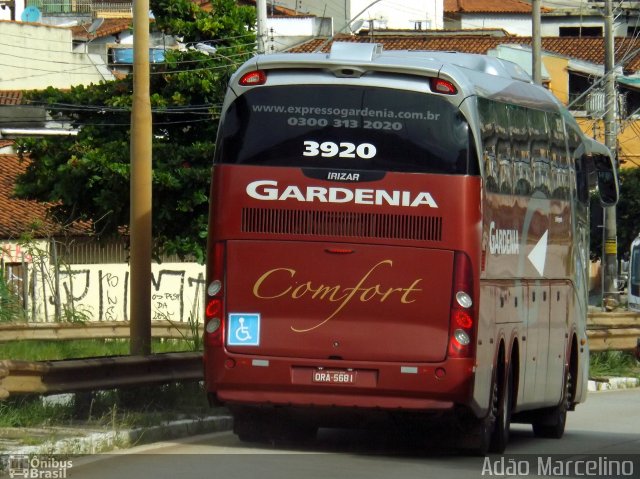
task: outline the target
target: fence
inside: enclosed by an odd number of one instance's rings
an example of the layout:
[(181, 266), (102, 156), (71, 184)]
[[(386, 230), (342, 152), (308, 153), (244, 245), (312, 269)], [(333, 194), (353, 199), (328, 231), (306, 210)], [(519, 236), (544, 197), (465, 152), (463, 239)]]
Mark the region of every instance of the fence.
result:
[[(12, 394), (72, 392), (87, 390), (107, 389), (127, 386), (198, 380), (202, 379), (202, 352), (157, 354), (143, 357), (130, 356), (33, 362), (8, 360), (0, 361), (0, 400)], [(45, 339), (54, 340), (106, 337), (128, 337), (128, 323), (110, 323), (66, 324), (0, 324), (0, 341)], [(640, 314), (628, 313), (590, 313), (588, 321), (589, 346), (592, 351), (602, 351), (611, 349), (634, 350), (640, 354)], [(167, 322), (152, 322), (152, 330), (155, 337), (184, 337), (190, 333), (184, 326)]]
[(38, 8), (42, 13), (50, 16), (63, 15), (90, 15), (94, 17), (104, 14), (109, 17), (112, 14), (127, 14), (131, 16), (133, 1), (111, 2), (104, 2), (96, 0), (27, 0), (26, 5)]

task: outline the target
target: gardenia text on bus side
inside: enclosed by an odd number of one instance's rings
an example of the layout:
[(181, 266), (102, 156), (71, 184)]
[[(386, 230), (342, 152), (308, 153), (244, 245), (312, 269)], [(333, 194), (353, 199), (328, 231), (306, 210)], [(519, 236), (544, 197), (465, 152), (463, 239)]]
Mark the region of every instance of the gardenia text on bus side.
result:
[(254, 199), (266, 201), (278, 201), (295, 200), (301, 202), (346, 203), (352, 202), (357, 204), (398, 206), (407, 207), (417, 207), (423, 205), (438, 209), (437, 203), (429, 192), (415, 192), (394, 190), (389, 192), (384, 190), (358, 188), (353, 190), (347, 188), (310, 186), (302, 188), (292, 185), (280, 188), (277, 181), (269, 180), (257, 180), (247, 185), (246, 190), (247, 194)]

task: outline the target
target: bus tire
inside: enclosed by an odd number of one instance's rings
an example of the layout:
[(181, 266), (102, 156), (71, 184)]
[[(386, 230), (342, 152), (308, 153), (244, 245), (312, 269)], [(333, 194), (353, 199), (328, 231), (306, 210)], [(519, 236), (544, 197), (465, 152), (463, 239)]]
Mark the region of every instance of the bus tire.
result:
[(497, 378), (494, 377), (491, 387), (491, 395), (489, 403), (489, 409), (485, 417), (481, 418), (472, 417), (462, 418), (462, 423), (471, 424), (471, 428), (467, 427), (462, 434), (460, 442), (461, 448), (471, 454), (478, 456), (486, 456), (490, 451), (492, 444), (497, 412), (499, 407), (498, 396), (498, 385)]
[(510, 365), (506, 365), (507, 372), (502, 381), (501, 387), (497, 387), (498, 383), (496, 382), (497, 391), (495, 391), (495, 397), (496, 399), (494, 408), (495, 420), (490, 444), (489, 451), (493, 453), (504, 453), (509, 440), (512, 410), (513, 378), (513, 371)]
[(566, 368), (564, 386), (562, 401), (555, 407), (541, 410), (532, 422), (533, 432), (536, 437), (560, 439), (563, 436), (566, 424), (567, 411), (570, 409), (573, 399), (572, 395), (573, 387), (573, 380), (570, 368)]

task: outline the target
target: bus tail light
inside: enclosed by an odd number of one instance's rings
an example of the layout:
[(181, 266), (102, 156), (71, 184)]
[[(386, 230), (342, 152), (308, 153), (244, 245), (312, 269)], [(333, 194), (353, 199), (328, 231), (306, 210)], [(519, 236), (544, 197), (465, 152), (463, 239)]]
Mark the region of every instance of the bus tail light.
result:
[(439, 78), (431, 78), (430, 85), (432, 92), (450, 95), (454, 95), (457, 94), (457, 89), (453, 83), (449, 81)]
[(209, 261), (209, 276), (210, 282), (207, 288), (207, 297), (205, 309), (205, 345), (211, 347), (222, 347), (224, 340), (224, 317), (225, 313), (224, 300), (224, 262), (225, 252), (224, 243), (219, 242), (214, 244)]
[(450, 322), (448, 356), (458, 358), (470, 357), (473, 352), (473, 342), (475, 325), (475, 321), (473, 307), (473, 281), (471, 261), (467, 255), (461, 252), (456, 252), (454, 259), (453, 295), (450, 312)]
[(256, 86), (265, 85), (267, 77), (265, 71), (261, 70), (257, 70), (246, 73), (240, 78), (239, 83), (242, 86)]

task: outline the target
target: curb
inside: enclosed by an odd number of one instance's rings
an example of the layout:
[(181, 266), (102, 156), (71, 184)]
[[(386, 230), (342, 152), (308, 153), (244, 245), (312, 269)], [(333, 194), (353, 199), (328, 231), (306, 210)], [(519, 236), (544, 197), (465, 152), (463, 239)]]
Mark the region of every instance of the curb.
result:
[(83, 433), (81, 429), (77, 431), (79, 437), (66, 438), (53, 442), (49, 442), (35, 446), (22, 446), (10, 451), (4, 451), (13, 455), (81, 455), (94, 454), (113, 451), (170, 439), (174, 439), (214, 432), (220, 432), (232, 429), (232, 416), (213, 416), (193, 420), (189, 419), (169, 422), (161, 425), (120, 431), (94, 432)]
[[(155, 426), (136, 428), (128, 430), (112, 431), (94, 431), (78, 428), (53, 428), (44, 431), (49, 432), (52, 437), (57, 431), (71, 437), (46, 442), (38, 445), (28, 446), (18, 446), (9, 450), (0, 451), (4, 454), (19, 455), (88, 455), (114, 451), (171, 439), (175, 439), (204, 434), (232, 430), (233, 422), (231, 415), (217, 415), (203, 418), (178, 420)], [(588, 383), (588, 392), (595, 392), (636, 388), (640, 387), (640, 379), (636, 378), (615, 377), (592, 379)]]
[(594, 380), (589, 380), (588, 387), (588, 391), (592, 392), (625, 389), (635, 388), (640, 387), (640, 379), (636, 378), (614, 377), (615, 378), (610, 378)]

